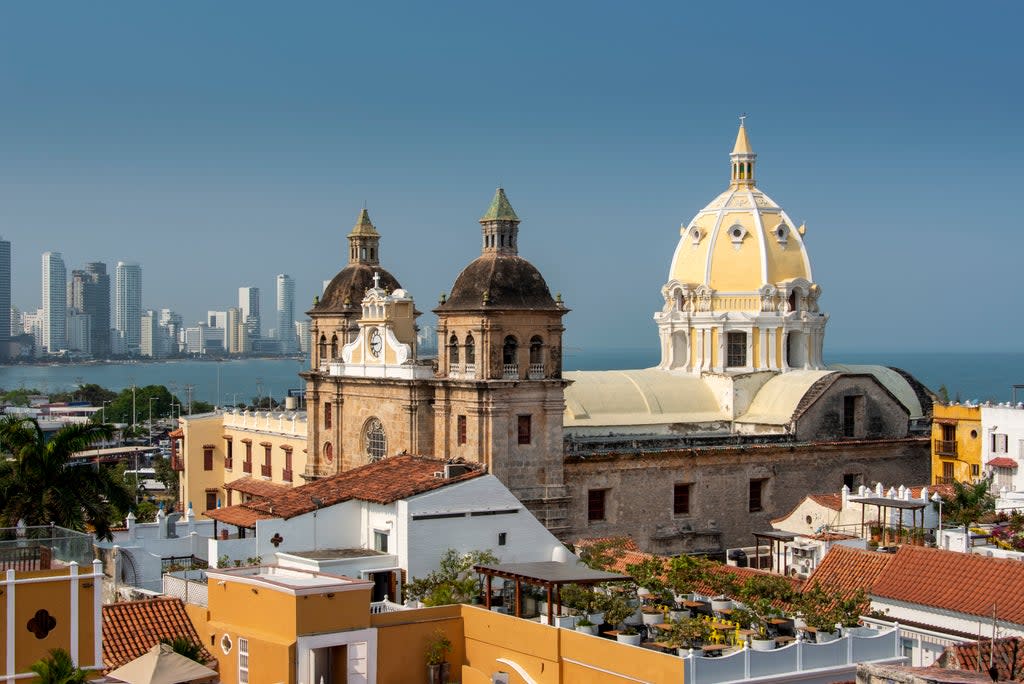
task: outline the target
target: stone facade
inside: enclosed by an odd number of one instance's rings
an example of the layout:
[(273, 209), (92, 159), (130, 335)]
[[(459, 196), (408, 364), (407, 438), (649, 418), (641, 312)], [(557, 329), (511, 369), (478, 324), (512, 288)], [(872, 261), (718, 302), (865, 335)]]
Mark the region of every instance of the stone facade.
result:
[[(569, 496), (570, 529), (563, 536), (570, 538), (629, 535), (646, 551), (668, 554), (717, 550), (753, 544), (752, 532), (772, 529), (769, 521), (798, 505), (806, 493), (837, 490), (846, 482), (871, 485), (875, 482), (927, 482), (929, 471), (929, 440), (921, 436), (902, 439), (864, 440), (724, 446), (655, 453), (576, 454), (565, 459), (565, 481)], [(590, 520), (590, 491), (606, 491), (604, 519)], [(688, 514), (674, 514), (675, 485), (689, 483)], [(752, 510), (751, 482), (760, 482), (760, 510)]]

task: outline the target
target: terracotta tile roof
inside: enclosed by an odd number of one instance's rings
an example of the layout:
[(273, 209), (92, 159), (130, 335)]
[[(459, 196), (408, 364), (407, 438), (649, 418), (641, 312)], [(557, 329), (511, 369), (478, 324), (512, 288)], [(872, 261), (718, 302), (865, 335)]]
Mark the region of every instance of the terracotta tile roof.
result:
[(236, 491), (256, 497), (265, 498), (280, 492), (293, 488), (287, 485), (256, 479), (250, 476), (246, 476), (224, 484), (225, 489)]
[(997, 457), (990, 460), (985, 464), (988, 466), (1011, 468), (1015, 468), (1019, 466), (1014, 459), (1007, 457)]
[(997, 638), (994, 643), (990, 640), (948, 645), (938, 661), (938, 665), (948, 669), (974, 672), (987, 671), (990, 660), (997, 669), (998, 681), (1024, 681), (1024, 638), (1018, 637)]
[(1024, 624), (1024, 593), (1019, 590), (1024, 584), (1024, 563), (1016, 560), (1002, 559), (922, 547), (905, 545), (901, 547), (873, 584), (871, 592), (876, 597), (909, 602), (970, 615), (990, 617), (995, 604), (998, 619), (1017, 624)]
[(840, 592), (844, 598), (850, 597), (860, 588), (869, 593), (878, 576), (888, 567), (895, 557), (891, 554), (856, 549), (840, 545), (833, 545), (809, 578), (805, 586), (809, 588), (815, 584), (820, 584), (823, 588)]
[(179, 428), (168, 433), (168, 438), (172, 439), (179, 438), (184, 438), (184, 433), (183, 429)]
[(842, 497), (838, 494), (812, 494), (807, 497), (813, 501), (825, 507), (835, 511), (840, 511), (842, 507)]
[[(155, 598), (146, 600), (116, 603), (102, 606), (102, 652), (104, 666), (109, 669), (117, 668), (137, 658), (153, 647), (162, 638), (172, 639), (177, 636), (186, 637), (201, 645), (201, 641), (179, 598)], [(213, 656), (204, 647), (202, 657), (208, 662), (213, 660)]]
[(380, 461), (294, 487), (283, 486), (260, 499), (229, 507), (206, 512), (209, 517), (234, 525), (252, 527), (257, 519), (280, 518), (287, 519), (353, 499), (382, 504), (387, 504), (483, 475), (484, 470), (474, 467), (467, 472), (450, 478), (435, 477), (435, 473), (445, 469), (445, 460), (422, 456), (402, 455), (386, 458)]

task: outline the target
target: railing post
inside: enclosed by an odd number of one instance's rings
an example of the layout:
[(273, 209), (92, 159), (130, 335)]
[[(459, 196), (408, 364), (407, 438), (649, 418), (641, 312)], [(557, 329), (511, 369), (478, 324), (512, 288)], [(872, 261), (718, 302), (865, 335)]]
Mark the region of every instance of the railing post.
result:
[(746, 640), (741, 648), (743, 648), (744, 662), (744, 676), (747, 680), (751, 678), (750, 661), (750, 650), (747, 646)]

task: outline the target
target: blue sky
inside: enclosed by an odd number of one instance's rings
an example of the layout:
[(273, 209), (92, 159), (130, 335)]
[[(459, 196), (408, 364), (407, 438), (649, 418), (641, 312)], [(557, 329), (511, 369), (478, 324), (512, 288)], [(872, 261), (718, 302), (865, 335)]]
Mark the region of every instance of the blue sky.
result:
[(265, 321), (271, 319), (274, 275), (285, 271), (296, 279), (297, 309), (302, 310), (345, 262), (345, 238), (364, 200), (382, 236), (383, 263), (428, 311), (479, 249), (478, 219), (500, 182), (522, 219), (519, 247), (569, 305), (567, 345), (576, 349), (657, 345), (653, 321), (680, 226), (725, 187), (738, 114), (746, 111), (761, 187), (808, 229), (807, 242), (829, 323), (826, 344), (830, 350), (1015, 350), (1024, 326), (1014, 294), (1024, 242), (1015, 200), (1020, 193), (1024, 139), (1018, 132), (1022, 96), (1017, 29), (1024, 16), (1020, 4), (886, 3), (708, 3), (703, 9), (680, 3), (151, 3), (9, 3), (0, 8), (0, 234), (12, 242), (15, 304), (24, 309), (40, 307), (40, 253), (61, 250), (70, 270), (92, 260), (141, 262), (146, 308), (172, 307), (194, 323), (208, 310), (235, 305), (239, 285), (261, 286)]

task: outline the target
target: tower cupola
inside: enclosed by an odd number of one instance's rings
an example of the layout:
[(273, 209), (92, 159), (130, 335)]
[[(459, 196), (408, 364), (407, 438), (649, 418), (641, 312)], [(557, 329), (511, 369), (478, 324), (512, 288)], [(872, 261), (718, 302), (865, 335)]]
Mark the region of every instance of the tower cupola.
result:
[(734, 148), (730, 155), (731, 163), (731, 183), (734, 187), (755, 186), (755, 181), (754, 169), (757, 155), (752, 151), (744, 124), (745, 114), (740, 119), (740, 124)]
[(360, 213), (357, 222), (348, 236), (350, 251), (348, 264), (358, 264), (375, 265), (379, 264), (379, 246), (380, 236), (369, 217), (367, 209), (363, 208)]
[(496, 191), (488, 210), (479, 221), (482, 227), (483, 242), (482, 255), (497, 255), (516, 256), (518, 252), (518, 226), (520, 221), (512, 207), (503, 189), (499, 187)]

